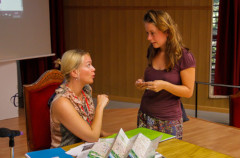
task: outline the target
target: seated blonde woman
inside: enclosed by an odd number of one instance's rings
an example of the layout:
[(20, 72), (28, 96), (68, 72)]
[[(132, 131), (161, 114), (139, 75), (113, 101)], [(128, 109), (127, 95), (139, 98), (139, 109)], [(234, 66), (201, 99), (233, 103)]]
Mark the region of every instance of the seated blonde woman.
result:
[(101, 130), (102, 126), (103, 111), (109, 101), (108, 96), (104, 94), (97, 96), (97, 105), (95, 110), (92, 98), (92, 90), (89, 84), (92, 84), (95, 76), (95, 68), (93, 67), (91, 58), (89, 53), (82, 50), (69, 50), (63, 54), (61, 62), (61, 71), (65, 77), (66, 82), (61, 85), (56, 91), (56, 95), (53, 100), (51, 104), (50, 116), (51, 138), (52, 139), (51, 146), (52, 148), (59, 147), (72, 144), (77, 143), (81, 141), (93, 142), (97, 141), (102, 134)]

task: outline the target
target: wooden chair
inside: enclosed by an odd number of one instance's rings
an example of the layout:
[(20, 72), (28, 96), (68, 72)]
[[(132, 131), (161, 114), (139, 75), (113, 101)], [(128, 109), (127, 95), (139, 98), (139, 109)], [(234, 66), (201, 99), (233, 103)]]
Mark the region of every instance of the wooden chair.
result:
[(34, 83), (29, 85), (25, 85), (23, 86), (25, 99), (24, 102), (25, 107), (26, 123), (27, 136), (28, 150), (32, 151), (51, 148), (50, 147), (51, 143), (50, 124), (50, 112), (48, 104), (48, 101), (55, 91), (56, 88), (62, 83), (64, 78), (62, 74), (59, 70), (53, 69), (54, 70), (49, 70), (42, 74), (38, 80)]

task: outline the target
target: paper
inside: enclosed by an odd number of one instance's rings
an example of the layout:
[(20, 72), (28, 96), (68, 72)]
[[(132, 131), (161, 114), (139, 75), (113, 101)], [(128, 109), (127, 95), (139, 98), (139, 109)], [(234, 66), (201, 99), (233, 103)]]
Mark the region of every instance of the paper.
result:
[(98, 141), (93, 147), (90, 151), (88, 155), (89, 158), (95, 157), (106, 158), (106, 157), (111, 158), (128, 158), (126, 157), (135, 158), (143, 158), (154, 157), (155, 153), (155, 149), (157, 148), (158, 144), (161, 139), (162, 136), (159, 137), (152, 141), (141, 133), (129, 139), (128, 138), (122, 129), (121, 128), (115, 139), (114, 140), (108, 139), (102, 139), (102, 141)]
[(162, 138), (162, 135), (152, 140), (145, 136), (144, 134), (140, 133), (134, 136), (129, 139), (125, 133), (121, 128), (118, 134), (117, 134), (115, 138), (105, 138), (99, 139), (97, 143), (92, 143), (93, 147), (84, 151), (82, 151), (82, 149), (90, 144), (90, 143), (86, 144), (86, 143), (75, 148), (70, 150), (71, 151), (66, 153), (70, 154), (73, 153), (74, 155), (72, 156), (77, 156), (77, 158), (86, 158), (84, 157), (93, 158), (114, 158), (112, 157), (119, 158), (153, 158), (151, 157), (160, 158), (164, 158), (161, 154), (156, 152), (155, 150), (157, 149), (159, 143)]
[(73, 156), (77, 156), (82, 153), (83, 149), (90, 146), (92, 147), (94, 144), (95, 143), (87, 143), (87, 142), (83, 144), (71, 149), (68, 151), (66, 153)]
[(88, 157), (90, 158), (97, 157), (103, 158), (106, 157), (106, 156), (109, 152), (112, 145), (114, 141), (114, 138), (110, 138), (108, 139), (99, 139), (98, 142), (96, 142), (92, 149), (89, 152), (87, 156)]
[(128, 150), (128, 145), (130, 141), (127, 137), (123, 130), (121, 128), (116, 138), (109, 154), (109, 157), (125, 157)]

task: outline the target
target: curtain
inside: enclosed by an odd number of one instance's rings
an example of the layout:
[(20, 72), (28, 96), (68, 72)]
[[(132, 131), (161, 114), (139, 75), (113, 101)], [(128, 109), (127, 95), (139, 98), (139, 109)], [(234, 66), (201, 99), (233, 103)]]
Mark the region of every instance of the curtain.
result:
[(52, 44), (51, 42), (52, 48), (52, 52), (56, 54), (56, 55), (54, 58), (54, 60), (61, 57), (65, 51), (64, 31), (64, 19), (63, 4), (63, 0), (50, 0), (50, 7), (51, 29), (51, 38)]
[[(239, 86), (240, 84), (240, 0), (221, 0), (219, 7), (219, 17), (218, 26), (217, 43), (216, 60), (215, 73), (215, 83), (220, 84), (234, 85)], [(214, 95), (229, 95), (237, 93), (240, 90), (236, 88), (214, 87)]]
[(53, 54), (54, 52), (56, 56), (33, 59), (25, 60), (20, 61), (20, 67), (22, 84), (30, 84), (34, 82), (46, 71), (54, 68), (54, 64), (53, 61), (61, 57), (64, 51), (64, 34), (63, 7), (63, 1), (59, 0), (50, 0), (50, 19), (51, 39), (51, 48)]

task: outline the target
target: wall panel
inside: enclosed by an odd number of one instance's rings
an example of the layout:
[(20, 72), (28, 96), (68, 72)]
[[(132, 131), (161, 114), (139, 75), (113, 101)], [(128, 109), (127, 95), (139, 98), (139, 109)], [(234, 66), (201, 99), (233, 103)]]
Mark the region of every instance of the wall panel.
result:
[[(197, 61), (196, 76), (196, 81), (209, 82), (209, 65), (211, 38), (211, 24), (212, 4), (211, 0), (207, 1), (193, 0), (188, 1), (184, 0), (157, 0), (153, 1), (149, 0), (142, 1), (138, 0), (119, 1), (115, 0), (92, 0), (82, 1), (74, 0), (68, 1), (64, 0), (64, 6), (65, 28), (65, 37), (66, 49), (80, 48), (90, 51), (94, 65), (96, 69), (96, 76), (94, 84), (92, 85), (94, 94), (107, 93), (111, 98), (123, 101), (130, 101), (139, 102), (143, 92), (137, 91), (134, 85), (135, 80), (143, 76), (144, 70), (147, 65), (146, 55), (149, 42), (146, 39), (146, 34), (144, 29), (143, 16), (148, 9), (157, 9), (166, 10), (178, 24), (180, 32), (183, 36), (183, 40), (186, 46), (191, 49)], [(228, 108), (228, 102), (224, 99), (208, 99), (208, 86), (199, 86), (199, 105), (204, 107), (208, 106), (218, 108)], [(185, 105), (194, 106), (194, 96), (189, 99), (182, 99)]]

